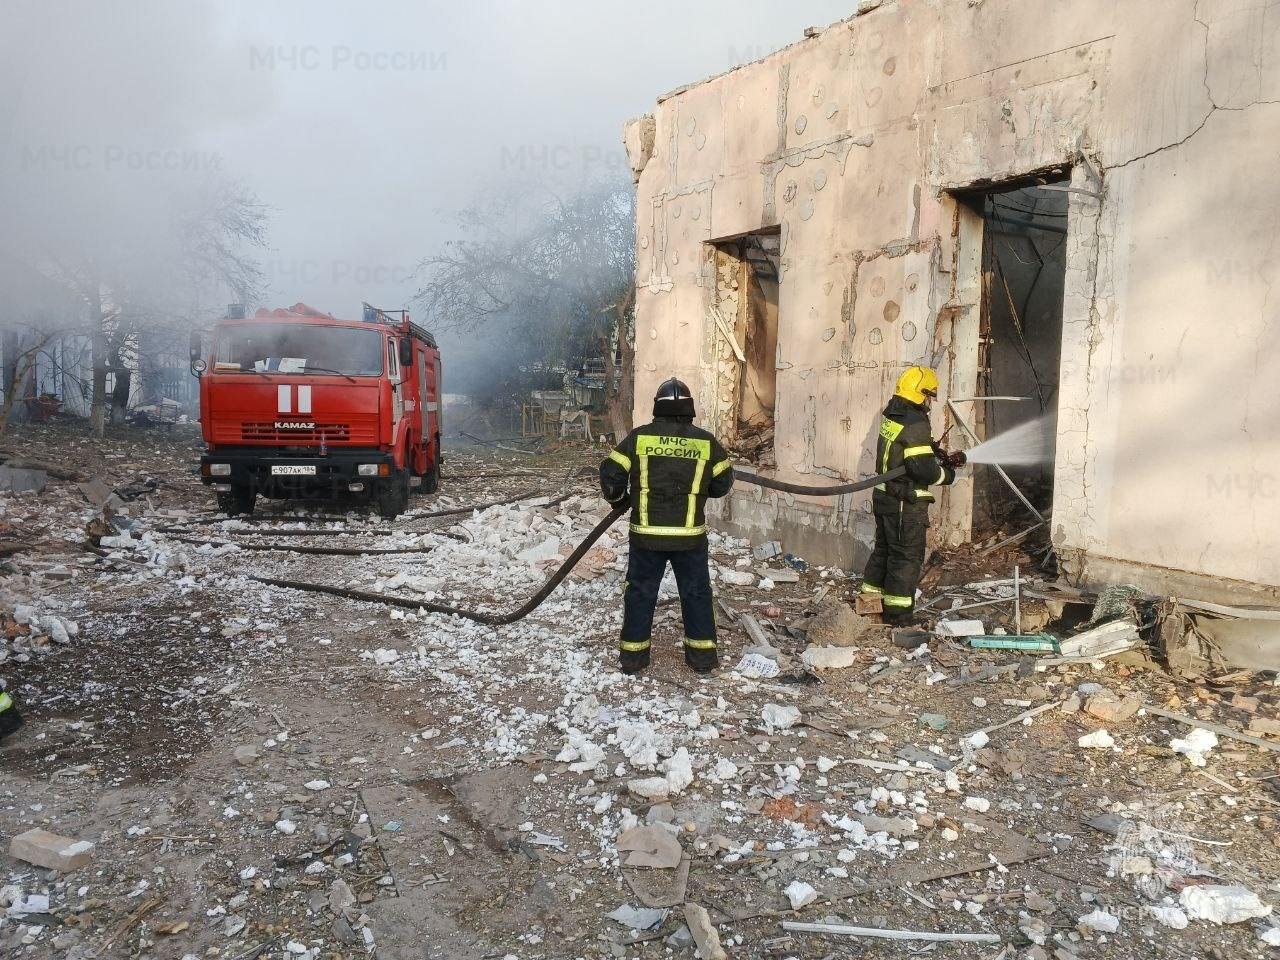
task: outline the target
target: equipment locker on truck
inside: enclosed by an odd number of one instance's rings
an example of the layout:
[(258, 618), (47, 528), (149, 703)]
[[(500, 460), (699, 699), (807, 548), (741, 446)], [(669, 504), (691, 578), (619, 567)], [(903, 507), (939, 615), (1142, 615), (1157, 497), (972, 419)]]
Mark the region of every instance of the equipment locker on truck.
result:
[(362, 321), (344, 321), (300, 303), (288, 308), (259, 311), (250, 319), (234, 308), (214, 327), (208, 362), (202, 358), (201, 337), (193, 333), (190, 358), (193, 372), (200, 377), (201, 423), (207, 451), (201, 459), (201, 480), (217, 492), (219, 506), (230, 515), (251, 513), (257, 497), (320, 499), (350, 494), (370, 495), (382, 515), (391, 519), (407, 509), (411, 485), (431, 493), (437, 488), (441, 461), (441, 358), (434, 336), (409, 321), (407, 311), (387, 312), (365, 304)]

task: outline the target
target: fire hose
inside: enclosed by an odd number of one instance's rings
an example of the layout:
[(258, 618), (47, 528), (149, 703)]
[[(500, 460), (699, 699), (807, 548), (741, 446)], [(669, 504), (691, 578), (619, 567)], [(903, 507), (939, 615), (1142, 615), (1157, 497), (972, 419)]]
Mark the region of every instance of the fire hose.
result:
[[(365, 591), (322, 584), (258, 576), (250, 577), (255, 581), (274, 586), (325, 594), (419, 611), (457, 616), (487, 625), (497, 626), (510, 624), (524, 618), (541, 605), (609, 528), (631, 508), (628, 503), (615, 508), (597, 524), (535, 594), (518, 607), (506, 613), (492, 613)], [(903, 466), (888, 472), (857, 481), (833, 485), (810, 487), (779, 481), (734, 469), (735, 480), (792, 494), (816, 496), (836, 496), (862, 491), (902, 475), (906, 472)]]

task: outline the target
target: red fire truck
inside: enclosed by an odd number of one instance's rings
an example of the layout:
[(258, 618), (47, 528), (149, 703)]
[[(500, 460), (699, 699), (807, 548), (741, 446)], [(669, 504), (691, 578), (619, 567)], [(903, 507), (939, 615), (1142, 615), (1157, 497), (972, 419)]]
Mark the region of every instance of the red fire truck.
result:
[(208, 360), (203, 359), (200, 335), (191, 336), (191, 366), (200, 381), (201, 424), (207, 451), (201, 458), (201, 480), (216, 490), (219, 506), (230, 515), (251, 513), (258, 495), (277, 498), (329, 498), (354, 494), (370, 497), (383, 517), (393, 518), (406, 510), (411, 486), (432, 493), (438, 485), (441, 460), (441, 357), (433, 335), (409, 321), (407, 311), (387, 312), (365, 305), (362, 321), (341, 320), (300, 303), (283, 309), (261, 309), (250, 319), (234, 308), (214, 327)]

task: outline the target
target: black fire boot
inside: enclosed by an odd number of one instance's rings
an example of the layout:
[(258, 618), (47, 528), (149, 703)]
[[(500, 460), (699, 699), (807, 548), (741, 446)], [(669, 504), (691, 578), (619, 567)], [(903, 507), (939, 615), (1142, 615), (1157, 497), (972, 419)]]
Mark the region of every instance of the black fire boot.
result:
[(697, 674), (709, 674), (719, 667), (718, 655), (716, 649), (704, 650), (692, 650), (686, 647), (685, 652), (685, 658), (687, 665)]
[(650, 667), (650, 651), (647, 649), (642, 652), (625, 652), (620, 655), (620, 664), (619, 668), (624, 675), (635, 675)]
[(0, 741), (18, 730), (23, 725), (23, 718), (19, 713), (15, 704), (0, 712)]

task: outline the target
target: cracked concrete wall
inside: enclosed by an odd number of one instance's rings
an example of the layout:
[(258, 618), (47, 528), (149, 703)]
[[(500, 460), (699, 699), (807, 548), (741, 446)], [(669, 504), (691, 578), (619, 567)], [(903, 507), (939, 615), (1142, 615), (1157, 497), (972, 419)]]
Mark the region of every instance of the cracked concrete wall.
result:
[[(957, 243), (955, 190), (1071, 166), (1053, 539), (1070, 573), (1088, 582), (1118, 577), (1198, 595), (1280, 594), (1280, 343), (1277, 339), (1280, 213), (1280, 0), (1074, 0), (897, 1), (883, 3), (762, 60), (660, 98), (653, 115), (628, 127), (638, 193), (637, 416), (659, 381), (675, 373), (708, 395), (717, 374), (708, 317), (716, 282), (706, 244), (767, 227), (781, 230), (780, 326), (777, 355), (776, 454), (780, 479), (815, 483), (870, 474), (879, 412), (903, 366), (935, 362), (952, 392), (962, 393), (972, 378), (969, 346), (951, 339), (975, 328), (957, 271), (968, 254)], [(869, 498), (797, 499), (743, 487), (722, 510), (725, 524), (756, 539), (781, 535), (790, 548), (813, 559), (860, 565), (870, 539)], [(939, 508), (949, 540), (962, 535), (967, 508), (946, 502)]]

